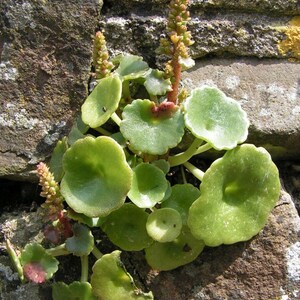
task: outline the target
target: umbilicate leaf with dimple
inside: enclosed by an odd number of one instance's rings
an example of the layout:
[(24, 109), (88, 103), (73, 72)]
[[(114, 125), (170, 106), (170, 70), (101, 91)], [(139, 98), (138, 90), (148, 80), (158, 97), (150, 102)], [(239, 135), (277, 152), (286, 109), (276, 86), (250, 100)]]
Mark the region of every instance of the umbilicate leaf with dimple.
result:
[(143, 293), (140, 289), (137, 288), (132, 278), (123, 265), (120, 259), (120, 251), (116, 250), (109, 254), (105, 254), (98, 260), (96, 262), (93, 267), (93, 273), (91, 277), (91, 283), (93, 292), (99, 299), (112, 300), (149, 300), (154, 299), (151, 292), (147, 293)]
[(162, 110), (155, 112), (155, 103), (148, 100), (137, 99), (125, 107), (122, 115), (123, 119), (120, 125), (120, 131), (134, 149), (141, 152), (156, 155), (161, 155), (166, 153), (168, 149), (176, 146), (180, 141), (184, 133), (184, 120), (182, 111), (177, 107), (175, 106), (170, 109)]
[(66, 152), (63, 159), (63, 163), (65, 174), (61, 183), (61, 192), (69, 206), (77, 213), (82, 213), (90, 217), (96, 217), (105, 216), (123, 205), (127, 194), (131, 185), (132, 175), (132, 171), (126, 161), (125, 155), (120, 145), (115, 141), (109, 137), (102, 136), (97, 138), (87, 137), (76, 142)]
[(193, 90), (191, 95), (184, 101), (185, 115), (185, 120), (186, 126), (196, 137), (204, 140), (217, 150), (227, 150), (232, 149), (246, 140), (248, 133), (249, 122), (246, 114), (238, 102), (226, 96), (223, 92), (216, 88), (205, 86), (204, 87)]
[(129, 199), (137, 206), (143, 208), (150, 208), (154, 206), (164, 198), (168, 188), (168, 183), (162, 170), (155, 166), (151, 164), (141, 163), (133, 169), (133, 174), (132, 185), (130, 190), (128, 194)]
[(81, 108), (82, 114), (82, 119), (84, 123), (88, 125), (92, 128), (96, 128), (104, 124), (118, 108), (119, 102), (121, 98), (122, 88), (122, 82), (118, 76), (112, 76), (101, 79), (92, 92), (87, 98)]
[(189, 212), (188, 223), (192, 233), (195, 237), (204, 241), (207, 246), (217, 246), (221, 244), (230, 244), (248, 240), (258, 233), (264, 226), (267, 221), (268, 215), (275, 205), (279, 197), (280, 191), (280, 184), (278, 171), (269, 154), (264, 148), (257, 148), (253, 145), (245, 144), (229, 151), (221, 158), (215, 161), (205, 173), (200, 188), (201, 195), (192, 205)]

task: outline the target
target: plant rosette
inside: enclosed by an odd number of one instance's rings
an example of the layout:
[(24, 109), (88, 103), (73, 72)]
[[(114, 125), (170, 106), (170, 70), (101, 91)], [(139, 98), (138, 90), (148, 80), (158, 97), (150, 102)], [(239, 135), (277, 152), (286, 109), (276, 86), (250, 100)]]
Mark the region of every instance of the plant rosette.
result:
[[(95, 35), (93, 58), (93, 65), (95, 86), (81, 107), (81, 115), (72, 128), (69, 135), (58, 142), (53, 152), (49, 169), (44, 163), (38, 167), (42, 195), (46, 200), (43, 206), (46, 217), (55, 223), (63, 221), (58, 216), (63, 216), (73, 236), (65, 236), (64, 244), (45, 250), (40, 244), (28, 244), (19, 257), (8, 240), (6, 247), (21, 280), (27, 279), (39, 284), (51, 278), (58, 268), (57, 256), (71, 254), (81, 258), (81, 280), (68, 284), (58, 282), (53, 285), (53, 299), (114, 300), (142, 300), (153, 299), (153, 293), (143, 293), (136, 285), (120, 259), (121, 251), (117, 250), (103, 255), (98, 248), (92, 233), (98, 230), (117, 247), (125, 251), (144, 251), (146, 260), (152, 269), (163, 271), (171, 270), (194, 261), (207, 245), (212, 247), (249, 240), (263, 228), (280, 194), (279, 173), (268, 152), (249, 144), (240, 145), (247, 139), (249, 123), (246, 113), (238, 102), (227, 96), (217, 88), (205, 86), (195, 89), (189, 94), (181, 85), (181, 71), (193, 67), (194, 61), (189, 55), (188, 47), (193, 44), (186, 25), (190, 18), (187, 8), (188, 0), (175, 0), (170, 2), (170, 12), (167, 23), (167, 36), (161, 39), (159, 52), (168, 58), (164, 71), (151, 69), (142, 57), (134, 55), (121, 55), (110, 60), (103, 33), (99, 32)], [(191, 158), (211, 149), (226, 150), (224, 156), (214, 161), (205, 173), (190, 162)], [(187, 182), (186, 170), (201, 182), (199, 188)], [(89, 281), (89, 269), (90, 255), (94, 255), (96, 259)]]

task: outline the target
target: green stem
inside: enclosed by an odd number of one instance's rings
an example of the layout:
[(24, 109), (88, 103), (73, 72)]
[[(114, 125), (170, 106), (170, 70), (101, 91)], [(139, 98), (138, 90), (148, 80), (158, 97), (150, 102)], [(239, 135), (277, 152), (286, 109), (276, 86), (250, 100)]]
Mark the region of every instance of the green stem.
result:
[(119, 116), (114, 112), (111, 116), (111, 119), (119, 126), (120, 126), (121, 120)]
[(71, 253), (65, 248), (65, 244), (66, 243), (62, 244), (54, 248), (47, 249), (46, 252), (51, 255), (55, 257), (60, 256), (67, 255)]
[(181, 166), (181, 172), (184, 185), (185, 184), (187, 184), (187, 181), (185, 173), (183, 166)]
[(10, 258), (11, 258), (13, 264), (18, 273), (19, 277), (22, 282), (24, 282), (25, 279), (24, 278), (23, 269), (20, 261), (18, 256), (15, 251), (12, 245), (9, 240), (6, 240), (6, 249), (8, 253)]
[(213, 147), (209, 144), (207, 143), (197, 149), (196, 153), (194, 154), (196, 155), (200, 154), (211, 149)]
[(111, 134), (110, 132), (106, 130), (101, 127), (98, 127), (93, 129), (95, 130), (103, 135), (108, 136), (112, 135)]
[(103, 255), (100, 251), (95, 245), (92, 251), (92, 254), (98, 259), (100, 259)]
[(173, 156), (170, 156), (168, 160), (170, 164), (170, 167), (172, 167), (183, 164), (188, 161), (191, 157), (195, 155), (200, 148), (202, 148), (207, 145), (208, 144), (206, 144), (201, 147), (198, 147), (204, 142), (200, 139), (196, 138), (190, 146), (185, 152), (180, 153)]
[(189, 162), (185, 162), (184, 165), (195, 177), (201, 181), (202, 181), (204, 174), (205, 173), (190, 163)]
[(81, 277), (80, 281), (83, 282), (87, 282), (88, 280), (88, 255), (85, 255), (80, 257), (81, 261)]

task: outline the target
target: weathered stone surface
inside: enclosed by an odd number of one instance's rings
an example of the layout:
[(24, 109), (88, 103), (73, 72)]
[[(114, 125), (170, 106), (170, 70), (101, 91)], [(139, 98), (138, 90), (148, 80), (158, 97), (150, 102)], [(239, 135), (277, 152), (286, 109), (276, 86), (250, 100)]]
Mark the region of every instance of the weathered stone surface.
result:
[[(286, 31), (293, 16), (300, 13), (300, 7), (299, 2), (291, 1), (244, 1), (192, 1), (190, 6), (191, 20), (188, 26), (196, 43), (191, 47), (193, 57), (198, 58), (210, 54), (221, 56), (228, 55), (282, 58), (288, 56), (293, 56), (292, 51), (280, 52), (277, 44), (286, 39)], [(164, 32), (167, 13), (167, 6), (166, 1), (136, 1), (130, 6), (131, 1), (123, 1), (115, 6), (111, 0), (105, 3), (99, 26), (106, 32), (109, 48), (114, 52), (129, 52), (138, 54), (153, 62), (156, 56), (155, 51), (159, 44), (160, 34)], [(262, 12), (256, 13), (257, 8)], [(259, 6), (255, 5), (259, 2)]]
[(191, 3), (192, 7), (209, 8), (217, 9), (221, 8), (224, 9), (237, 10), (241, 10), (259, 12), (273, 13), (295, 15), (300, 14), (300, 4), (298, 0), (251, 0), (253, 1), (245, 0), (236, 0), (232, 1), (224, 0), (192, 0)]
[[(214, 248), (206, 248), (202, 254), (192, 263), (172, 271), (164, 272), (156, 272), (148, 267), (141, 253), (124, 253), (124, 260), (129, 270), (135, 270), (135, 277), (140, 279), (145, 289), (152, 289), (156, 300), (195, 300), (226, 299), (250, 300), (269, 299), (299, 299), (300, 295), (299, 287), (300, 283), (300, 219), (289, 194), (283, 191), (281, 197), (277, 205), (273, 210), (264, 229), (250, 241), (227, 246), (222, 246)], [(42, 223), (39, 211), (29, 213), (3, 214), (0, 218), (1, 229), (0, 234), (0, 295), (1, 299), (8, 300), (22, 299), (26, 300), (37, 299), (51, 299), (49, 285), (37, 285), (29, 284), (21, 285), (11, 263), (6, 255), (4, 238), (9, 238), (18, 249), (22, 248), (27, 242), (40, 240), (39, 232)], [(73, 263), (68, 263), (59, 267), (65, 268), (63, 278), (59, 274), (57, 280), (76, 280), (80, 274), (80, 270), (73, 270)], [(66, 275), (72, 267), (70, 278)], [(78, 260), (75, 264), (81, 265)]]
[(92, 38), (101, 6), (101, 1), (94, 0), (64, 1), (24, 1), (3, 0), (0, 5), (0, 99), (1, 103), (0, 120), (1, 139), (0, 144), (0, 176), (24, 179), (38, 161), (43, 160), (48, 156), (59, 137), (67, 131), (74, 119), (74, 115), (87, 94), (87, 84), (89, 76)]
[[(300, 14), (300, 5), (299, 1), (295, 0), (256, 0), (252, 1), (246, 0), (236, 0), (232, 1), (224, 0), (190, 0), (190, 5), (193, 11), (198, 8), (203, 9), (214, 9), (231, 10), (263, 12), (277, 13), (280, 14), (295, 15)], [(104, 4), (105, 13), (112, 10), (117, 11), (122, 14), (127, 14), (133, 12), (139, 11), (145, 14), (155, 11), (160, 11), (165, 8), (166, 4), (169, 3), (169, 0), (122, 0), (118, 1), (118, 5), (115, 5), (115, 0), (106, 0)]]
[(191, 89), (204, 85), (217, 86), (229, 96), (239, 101), (247, 113), (251, 123), (248, 141), (267, 148), (272, 153), (274, 158), (296, 158), (300, 156), (300, 64), (281, 60), (237, 59), (218, 59), (205, 59), (197, 61), (195, 67), (191, 70), (184, 74), (184, 78), (185, 86)]

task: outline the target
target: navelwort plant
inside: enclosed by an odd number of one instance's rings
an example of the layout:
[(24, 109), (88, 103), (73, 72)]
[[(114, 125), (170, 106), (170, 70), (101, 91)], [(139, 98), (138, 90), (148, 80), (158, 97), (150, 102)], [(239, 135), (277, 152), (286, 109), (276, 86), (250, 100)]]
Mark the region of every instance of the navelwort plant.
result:
[[(203, 86), (188, 93), (181, 85), (181, 72), (195, 65), (189, 54), (188, 47), (192, 44), (191, 35), (186, 26), (189, 19), (188, 0), (171, 0), (166, 36), (161, 39), (159, 52), (169, 59), (164, 71), (150, 68), (141, 56), (123, 55), (110, 59), (107, 50), (103, 34), (99, 32), (95, 36), (93, 62), (95, 87), (82, 105), (81, 117), (73, 127), (70, 134), (57, 144), (50, 162), (50, 169), (41, 162), (37, 168), (46, 201), (43, 205), (46, 222), (45, 237), (56, 247), (47, 249), (38, 244), (28, 244), (19, 257), (8, 240), (7, 248), (16, 266), (21, 279), (40, 283), (52, 277), (58, 268), (57, 256), (71, 254), (81, 257), (82, 274), (80, 280), (68, 285), (59, 281), (53, 284), (53, 299), (153, 299), (152, 292), (144, 293), (138, 288), (120, 260), (120, 250), (103, 255), (97, 247), (91, 230), (101, 229), (118, 249), (129, 251), (144, 251), (147, 262), (154, 269), (163, 271), (170, 270), (191, 262), (200, 254), (205, 246), (212, 247), (249, 240), (263, 228), (271, 211), (279, 197), (280, 187), (278, 171), (267, 150), (248, 144), (239, 145), (247, 139), (249, 123), (246, 113), (237, 102), (215, 87)], [(226, 151), (224, 155), (213, 162), (205, 173), (190, 162), (191, 158), (210, 149)], [(172, 168), (182, 169), (182, 182), (172, 186), (166, 178)], [(189, 172), (202, 182), (199, 188), (187, 182), (185, 172)], [(97, 258), (90, 275), (88, 268), (88, 258), (91, 253)]]

